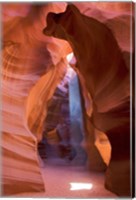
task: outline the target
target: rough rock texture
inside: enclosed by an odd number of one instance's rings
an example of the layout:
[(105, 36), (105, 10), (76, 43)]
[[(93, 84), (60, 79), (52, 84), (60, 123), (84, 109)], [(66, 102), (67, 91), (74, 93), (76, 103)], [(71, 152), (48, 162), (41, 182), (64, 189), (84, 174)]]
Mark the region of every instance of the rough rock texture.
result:
[[(102, 3), (91, 2), (87, 3), (74, 3), (84, 15), (81, 14), (73, 5), (69, 5), (65, 11), (67, 3), (51, 3), (38, 5), (26, 4), (2, 4), (3, 35), (2, 66), (2, 125), (3, 132), (2, 139), (2, 149), (3, 153), (2, 160), (2, 175), (3, 193), (4, 195), (17, 193), (43, 191), (44, 185), (40, 171), (37, 150), (37, 144), (41, 139), (43, 124), (46, 114), (46, 106), (54, 91), (57, 85), (65, 73), (66, 63), (65, 56), (73, 49), (77, 62), (77, 67), (85, 83), (83, 86), (91, 95), (93, 111), (88, 109), (87, 112), (94, 127), (107, 135), (112, 149), (110, 162), (106, 174), (105, 184), (108, 189), (121, 196), (130, 196), (130, 165), (129, 139), (130, 139), (129, 126), (129, 52), (133, 52), (130, 47), (130, 35), (129, 31), (131, 26), (132, 3)], [(98, 163), (101, 162), (105, 169), (103, 161), (98, 158)], [(43, 29), (47, 26), (44, 32), (46, 35), (43, 35)], [(58, 38), (48, 37), (47, 35), (56, 37)], [(53, 13), (59, 13), (65, 12), (57, 15)], [(86, 95), (85, 89), (83, 92)], [(50, 11), (51, 13), (47, 16)], [(62, 38), (63, 40), (57, 39)]]
[[(71, 45), (77, 60), (77, 67), (85, 79), (87, 88), (92, 97), (93, 103), (93, 112), (90, 120), (97, 129), (106, 133), (111, 143), (112, 151), (110, 163), (106, 175), (106, 180), (105, 184), (107, 188), (121, 196), (127, 196), (131, 195), (130, 184), (130, 129), (129, 120), (130, 114), (129, 101), (130, 97), (129, 88), (129, 71), (124, 60), (118, 44), (113, 34), (109, 28), (95, 19), (82, 15), (76, 7), (72, 5), (68, 5), (67, 10), (63, 13), (59, 14), (49, 13), (47, 17), (47, 26), (44, 30), (45, 35), (50, 35), (67, 40)], [(125, 162), (125, 168), (123, 164), (121, 164)]]

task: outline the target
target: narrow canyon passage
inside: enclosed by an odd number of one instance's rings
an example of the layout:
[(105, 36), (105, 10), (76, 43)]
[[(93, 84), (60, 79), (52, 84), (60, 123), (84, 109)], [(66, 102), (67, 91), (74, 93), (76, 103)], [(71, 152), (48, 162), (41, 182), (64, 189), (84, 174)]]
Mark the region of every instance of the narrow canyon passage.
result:
[(101, 197), (106, 198), (113, 198), (117, 197), (117, 196), (104, 188), (104, 173), (96, 172), (88, 172), (85, 166), (73, 166), (69, 164), (62, 161), (60, 164), (60, 160), (59, 161), (59, 165), (57, 159), (53, 159), (55, 160), (46, 161), (43, 166), (42, 164), (42, 173), (46, 188), (46, 192), (38, 193), (24, 193), (16, 195), (14, 196), (17, 197), (32, 197), (63, 198), (97, 198)]
[(132, 111), (134, 107), (131, 100), (131, 79), (133, 68), (133, 62), (131, 63), (134, 53), (133, 39), (134, 15), (133, 10), (134, 6), (132, 2), (84, 2), (80, 3), (76, 2), (71, 3), (63, 2), (38, 3), (34, 4), (31, 1), (29, 4), (15, 3), (8, 4), (4, 3), (2, 6), (2, 44), (1, 55), (2, 53), (1, 72), (2, 82), (1, 86), (2, 96), (2, 105), (1, 109), (2, 119), (2, 140), (1, 144), (2, 156), (2, 169), (1, 178), (2, 196), (26, 197), (63, 198), (85, 198), (132, 197), (132, 183), (133, 159), (131, 162), (131, 144), (133, 137), (131, 130), (134, 120), (130, 120)]

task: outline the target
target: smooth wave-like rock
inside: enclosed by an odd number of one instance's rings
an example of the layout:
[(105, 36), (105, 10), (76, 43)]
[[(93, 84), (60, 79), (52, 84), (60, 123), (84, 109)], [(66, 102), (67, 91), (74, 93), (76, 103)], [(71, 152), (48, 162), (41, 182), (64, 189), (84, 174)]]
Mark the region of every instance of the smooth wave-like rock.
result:
[[(77, 61), (76, 67), (85, 100), (86, 112), (90, 118), (88, 131), (87, 135), (89, 145), (88, 151), (94, 150), (94, 154), (89, 157), (94, 159), (92, 164), (95, 170), (97, 167), (103, 169), (107, 168), (105, 186), (110, 190), (121, 196), (130, 196), (130, 133), (129, 124), (130, 110), (129, 106), (130, 94), (129, 87), (130, 83), (129, 76), (129, 54), (134, 51), (130, 46), (131, 33), (130, 32), (131, 26), (132, 4), (128, 3), (87, 2), (75, 3), (67, 6), (67, 3), (54, 3), (43, 4), (25, 4), (15, 3), (2, 5), (3, 49), (2, 50), (2, 133), (2, 183), (3, 195), (8, 195), (25, 192), (38, 192), (46, 190), (43, 182), (38, 159), (37, 144), (41, 140), (43, 128), (43, 122), (47, 113), (47, 106), (57, 85), (64, 76), (67, 64), (65, 56), (73, 50)], [(103, 163), (103, 159), (99, 156), (99, 152), (94, 147), (95, 140), (91, 134), (91, 128), (94, 133), (97, 129), (107, 135), (111, 145), (111, 159), (108, 167)]]
[[(4, 178), (3, 181), (4, 186), (3, 190), (4, 194), (12, 193), (17, 193), (27, 191), (38, 191), (44, 190), (44, 186), (42, 182), (37, 154), (37, 142), (40, 140), (42, 132), (42, 123), (45, 117), (46, 113), (46, 106), (47, 102), (51, 97), (56, 86), (63, 76), (66, 64), (62, 59), (58, 65), (54, 66), (51, 60), (49, 55), (48, 59), (48, 53), (43, 55), (47, 57), (44, 61), (37, 56), (31, 56), (31, 48), (27, 45), (27, 51), (23, 49), (23, 46), (18, 48), (14, 45), (10, 45), (12, 46), (5, 47), (3, 51), (3, 69), (2, 73), (3, 77), (2, 84), (2, 109), (3, 139), (2, 143), (3, 163), (2, 174)], [(47, 68), (51, 66), (52, 64), (52, 69), (47, 73)], [(35, 93), (35, 88), (38, 89), (39, 84), (41, 87)], [(45, 74), (45, 78), (44, 75), (39, 82), (40, 77)], [(38, 126), (36, 127), (37, 122), (38, 122)], [(39, 72), (37, 69), (39, 66)], [(38, 80), (38, 82), (35, 86), (35, 84)], [(43, 115), (39, 118), (39, 115)], [(18, 169), (16, 171), (16, 165)], [(56, 77), (56, 72), (58, 76)], [(14, 144), (15, 140), (17, 142)], [(13, 182), (11, 181), (13, 178)]]
[[(118, 44), (112, 32), (109, 28), (99, 21), (81, 14), (77, 8), (73, 5), (68, 5), (67, 10), (63, 13), (57, 14), (49, 13), (47, 17), (47, 27), (43, 31), (46, 35), (64, 39), (70, 43), (77, 60), (77, 67), (85, 79), (87, 88), (92, 97), (93, 105), (93, 112), (90, 120), (97, 129), (106, 133), (110, 141), (112, 149), (111, 158), (109, 166), (106, 175), (106, 187), (112, 191), (120, 195), (130, 195), (130, 165), (129, 167), (130, 159), (130, 132), (129, 128), (130, 112), (129, 101), (130, 97), (129, 86), (129, 71), (124, 60)], [(125, 168), (122, 166), (125, 161)], [(119, 170), (115, 170), (116, 167)]]
[[(46, 38), (42, 34), (40, 21), (43, 21), (45, 26), (45, 17), (40, 9), (46, 8), (44, 14), (48, 13), (48, 7), (26, 5), (16, 4), (11, 4), (3, 6), (3, 38), (2, 61), (2, 133), (2, 195), (8, 195), (30, 191), (37, 192), (44, 191), (45, 187), (43, 182), (39, 164), (37, 145), (42, 133), (42, 121), (46, 114), (46, 106), (47, 102), (51, 97), (56, 86), (63, 76), (65, 71), (66, 63), (64, 59), (67, 50), (62, 52), (61, 48), (65, 49), (64, 45), (68, 46), (64, 41), (59, 40), (58, 44), (55, 43), (56, 39)], [(63, 8), (58, 5), (58, 9), (55, 6), (56, 13), (57, 10), (61, 11)], [(36, 120), (39, 122), (38, 127), (34, 128)], [(40, 20), (43, 16), (43, 20), (36, 22), (37, 18)], [(39, 115), (44, 116), (39, 119), (38, 121)], [(59, 51), (61, 52), (56, 56)], [(35, 18), (32, 16), (38, 16)]]

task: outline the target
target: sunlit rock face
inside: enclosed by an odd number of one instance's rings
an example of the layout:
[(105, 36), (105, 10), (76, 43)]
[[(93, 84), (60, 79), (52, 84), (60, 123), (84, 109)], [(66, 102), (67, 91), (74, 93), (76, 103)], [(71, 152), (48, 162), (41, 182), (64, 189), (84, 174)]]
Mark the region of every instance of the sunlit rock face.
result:
[[(85, 95), (87, 90), (92, 100), (92, 105), (93, 111), (86, 106), (86, 111), (89, 116), (91, 125), (87, 126), (98, 130), (105, 133), (110, 141), (112, 150), (111, 153), (111, 159), (107, 169), (105, 185), (110, 190), (121, 196), (130, 196), (130, 168), (129, 170), (130, 162), (129, 142), (130, 138), (129, 123), (129, 100), (130, 96), (129, 87), (129, 53), (133, 51), (130, 45), (130, 34), (132, 7), (132, 3), (100, 3), (90, 2), (86, 3), (74, 3), (76, 7), (71, 5), (67, 7), (67, 3), (50, 3), (42, 5), (22, 4), (2, 4), (3, 35), (2, 64), (2, 121), (3, 125), (2, 146), (3, 155), (2, 160), (2, 169), (3, 195), (26, 192), (29, 191), (39, 192), (45, 190), (39, 166), (37, 150), (37, 143), (41, 140), (43, 128), (43, 122), (47, 113), (47, 105), (53, 94), (57, 85), (63, 77), (65, 73), (67, 62), (65, 58), (72, 48), (76, 57), (78, 70), (82, 77), (80, 81), (86, 83), (82, 85), (83, 93)], [(102, 160), (97, 159), (96, 163), (100, 164), (102, 169), (106, 167)], [(88, 134), (93, 130), (88, 128)], [(64, 12), (64, 13), (56, 15), (54, 14)], [(48, 12), (53, 12), (48, 16)]]
[[(93, 124), (97, 129), (106, 133), (110, 141), (112, 149), (110, 164), (109, 164), (106, 175), (106, 180), (105, 184), (107, 188), (119, 195), (130, 195), (130, 124), (129, 120), (130, 116), (130, 109), (129, 105), (130, 100), (129, 83), (129, 70), (125, 61), (120, 47), (127, 48), (117, 41), (120, 39), (116, 33), (116, 37), (108, 27), (108, 26), (91, 17), (91, 18), (82, 15), (76, 7), (72, 5), (69, 5), (64, 13), (57, 15), (51, 12), (47, 17), (47, 26), (44, 30), (44, 33), (58, 38), (62, 38), (68, 41), (72, 47), (77, 60), (77, 67), (85, 79), (87, 88), (91, 95), (93, 102), (93, 112), (90, 118)], [(115, 11), (122, 11), (123, 7), (118, 8), (115, 5)], [(132, 14), (127, 8), (128, 15)], [(131, 35), (128, 35), (128, 42), (130, 39)], [(127, 50), (131, 51), (129, 44)], [(124, 10), (126, 13), (126, 5)]]
[[(2, 10), (3, 12), (2, 19), (3, 17), (3, 38), (2, 61), (2, 122), (3, 126), (2, 145), (2, 185), (3, 195), (19, 193), (30, 191), (37, 192), (43, 191), (45, 190), (39, 166), (37, 150), (37, 142), (41, 139), (42, 129), (42, 124), (46, 114), (46, 106), (47, 102), (51, 97), (58, 83), (64, 76), (66, 66), (66, 62), (64, 58), (66, 54), (68, 45), (64, 41), (53, 39), (46, 37), (42, 34), (42, 28), (46, 25), (45, 17), (50, 10), (57, 12), (63, 11), (63, 6), (56, 5), (55, 7), (50, 4), (50, 8), (46, 5), (42, 7), (38, 6), (16, 4), (11, 4), (7, 5), (4, 5)], [(44, 16), (42, 10), (42, 9), (44, 9)]]

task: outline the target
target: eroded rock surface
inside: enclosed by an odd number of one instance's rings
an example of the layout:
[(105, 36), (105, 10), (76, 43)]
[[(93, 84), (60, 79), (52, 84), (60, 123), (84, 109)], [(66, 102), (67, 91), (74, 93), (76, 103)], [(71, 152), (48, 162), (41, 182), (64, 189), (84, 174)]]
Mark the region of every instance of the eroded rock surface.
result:
[[(37, 142), (41, 139), (42, 129), (42, 123), (46, 113), (46, 106), (47, 102), (51, 97), (58, 83), (62, 78), (65, 72), (66, 62), (64, 59), (66, 52), (61, 50), (62, 45), (63, 43), (63, 50), (66, 43), (60, 40), (57, 44), (54, 39), (44, 37), (41, 27), (45, 25), (45, 17), (48, 12), (48, 9), (59, 11), (63, 10), (62, 5), (55, 8), (44, 6), (37, 6), (16, 4), (11, 4), (9, 5), (4, 5), (3, 10), (3, 38), (2, 61), (2, 127), (3, 131), (2, 138), (2, 189), (3, 195), (8, 195), (27, 191), (35, 192), (44, 191), (45, 189), (39, 165), (37, 149)], [(41, 13), (43, 8), (45, 12), (44, 11), (45, 16)], [(41, 26), (41, 21), (44, 24)], [(51, 49), (53, 49), (51, 56)]]
[[(91, 17), (90, 18), (82, 15), (76, 7), (72, 5), (68, 5), (67, 10), (63, 13), (59, 14), (49, 13), (47, 17), (47, 26), (44, 30), (44, 34), (67, 40), (71, 45), (77, 60), (77, 67), (85, 79), (87, 88), (91, 95), (93, 102), (93, 112), (90, 120), (97, 129), (106, 133), (110, 141), (112, 149), (111, 158), (109, 166), (106, 175), (106, 187), (112, 191), (120, 195), (130, 195), (130, 170), (129, 166), (130, 160), (130, 126), (129, 122), (130, 116), (129, 98), (130, 100), (129, 83), (129, 71), (123, 58), (123, 56), (116, 39), (111, 30), (107, 26)], [(126, 163), (124, 168), (122, 164), (124, 162)], [(115, 170), (116, 167), (119, 170)]]
[[(40, 171), (37, 150), (37, 143), (41, 140), (43, 125), (43, 121), (46, 115), (46, 106), (56, 87), (64, 75), (67, 63), (65, 59), (66, 55), (73, 50), (76, 57), (77, 62), (76, 66), (84, 79), (86, 89), (90, 94), (92, 101), (92, 109), (90, 116), (91, 123), (97, 129), (106, 134), (110, 142), (112, 150), (110, 163), (107, 169), (105, 184), (108, 189), (121, 196), (130, 196), (130, 143), (129, 114), (130, 110), (129, 105), (130, 96), (129, 85), (129, 59), (130, 52), (133, 53), (129, 42), (131, 37), (130, 33), (132, 9), (132, 3), (99, 3), (93, 2), (69, 4), (65, 3), (51, 3), (43, 5), (21, 4), (2, 4), (3, 41), (2, 58), (2, 127), (3, 131), (2, 140), (2, 149), (3, 153), (2, 160), (2, 169), (3, 195), (15, 193), (43, 191), (44, 185)], [(86, 107), (88, 114), (90, 112)], [(105, 167), (102, 162), (102, 167)]]

